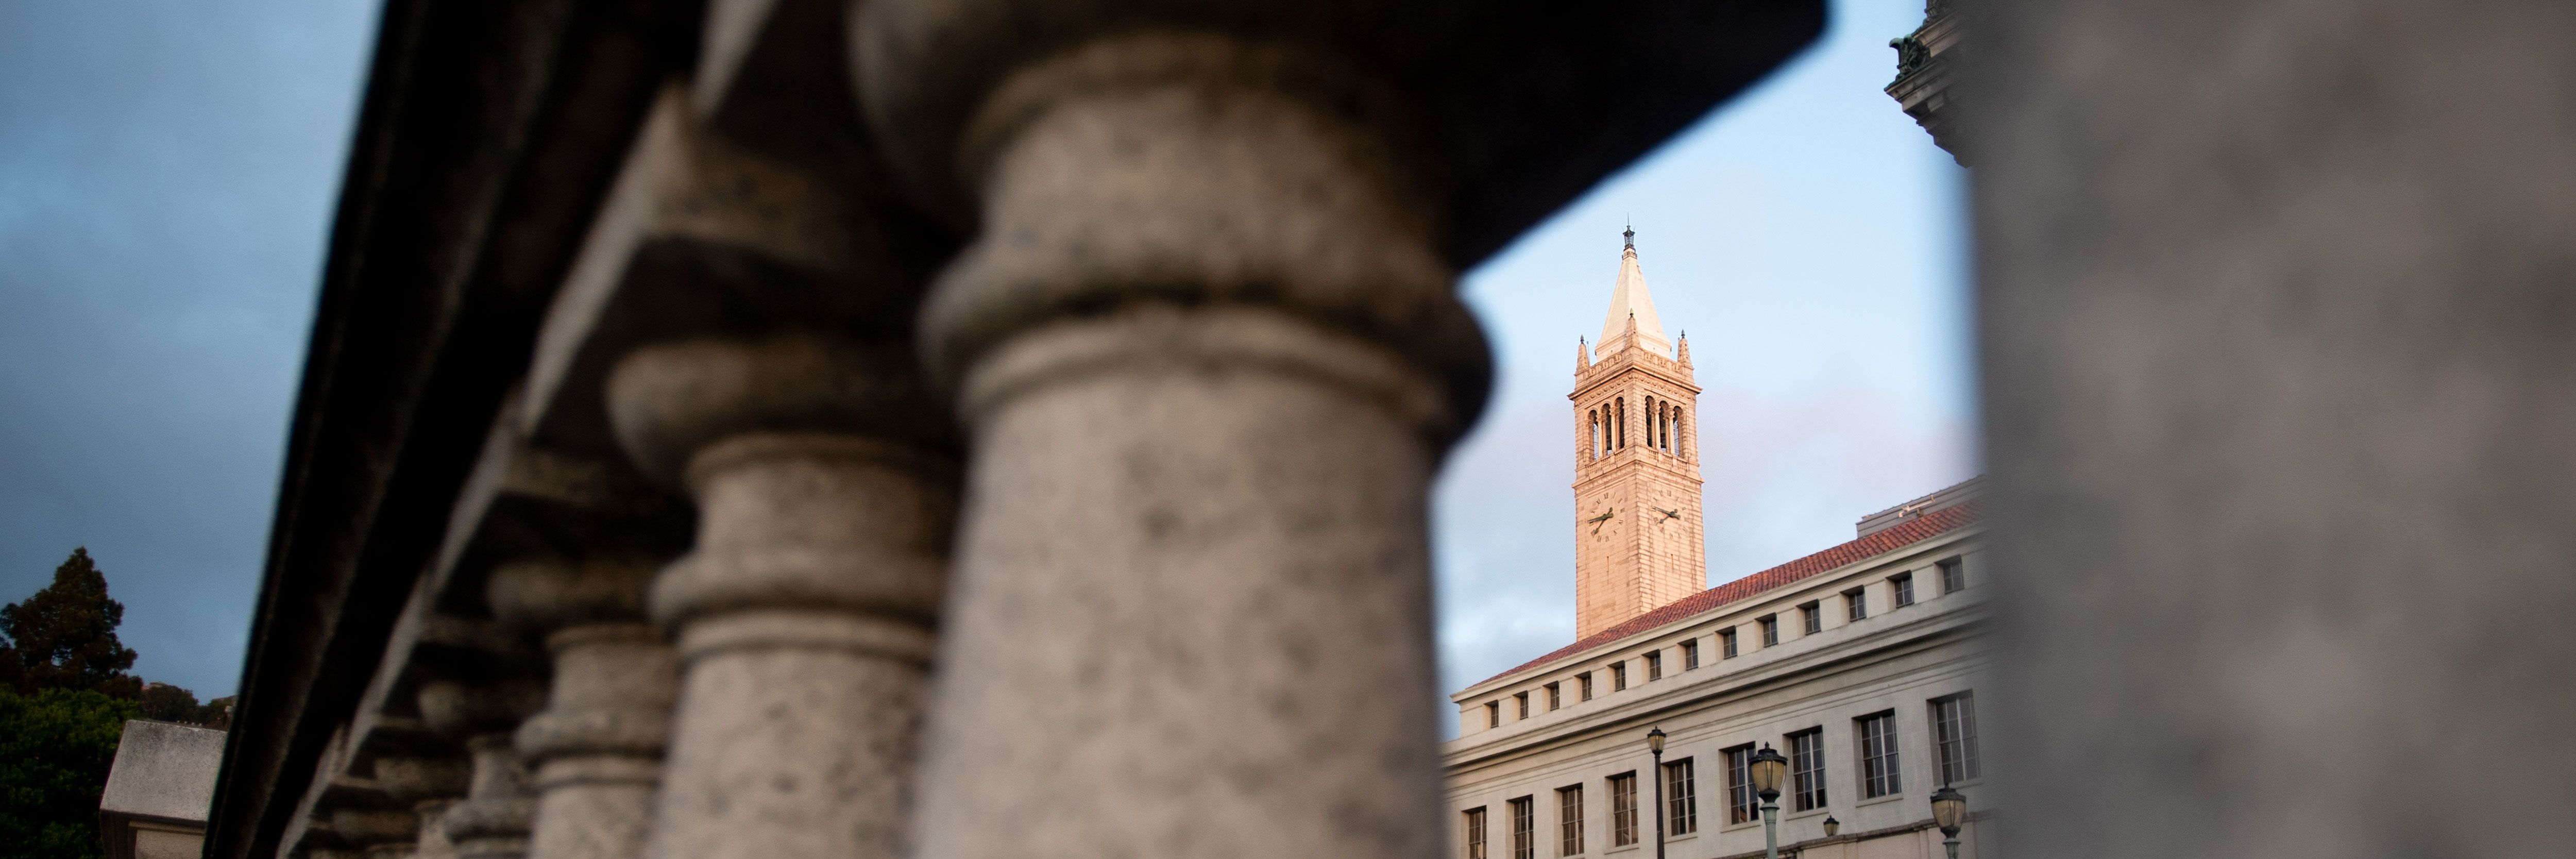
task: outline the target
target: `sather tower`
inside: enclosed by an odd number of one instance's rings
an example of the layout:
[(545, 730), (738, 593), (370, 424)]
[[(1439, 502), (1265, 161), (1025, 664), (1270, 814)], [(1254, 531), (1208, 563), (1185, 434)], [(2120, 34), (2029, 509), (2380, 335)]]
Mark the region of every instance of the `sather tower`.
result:
[(1577, 510), (1577, 640), (1704, 589), (1706, 580), (1699, 452), (1692, 442), (1696, 397), (1687, 343), (1667, 340), (1642, 274), (1630, 229), (1601, 339), (1589, 351), (1579, 347), (1573, 400), (1578, 457), (1573, 487)]

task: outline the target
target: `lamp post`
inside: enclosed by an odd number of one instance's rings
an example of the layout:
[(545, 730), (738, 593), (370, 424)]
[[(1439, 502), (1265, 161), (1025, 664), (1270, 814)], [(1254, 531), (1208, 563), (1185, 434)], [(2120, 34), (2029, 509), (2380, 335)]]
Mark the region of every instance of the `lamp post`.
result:
[(1763, 803), (1760, 810), (1765, 824), (1766, 842), (1766, 859), (1778, 859), (1776, 831), (1776, 799), (1779, 794), (1782, 778), (1789, 762), (1766, 744), (1749, 760), (1748, 769), (1755, 791)]
[(1930, 797), (1935, 823), (1945, 836), (1944, 844), (1947, 852), (1948, 859), (1957, 859), (1959, 842), (1957, 835), (1964, 821), (1967, 802), (1965, 796), (1946, 784)]
[(1840, 824), (1829, 812), (1828, 817), (1822, 822), (1822, 826), (1824, 835), (1829, 838), (1837, 836), (1839, 832)]
[(1661, 765), (1661, 758), (1666, 738), (1666, 734), (1657, 727), (1651, 729), (1647, 736), (1648, 744), (1654, 760), (1653, 778), (1655, 782), (1652, 795), (1655, 806), (1655, 821), (1656, 859), (1664, 859), (1665, 845), (1664, 801), (1661, 790), (1664, 775)]

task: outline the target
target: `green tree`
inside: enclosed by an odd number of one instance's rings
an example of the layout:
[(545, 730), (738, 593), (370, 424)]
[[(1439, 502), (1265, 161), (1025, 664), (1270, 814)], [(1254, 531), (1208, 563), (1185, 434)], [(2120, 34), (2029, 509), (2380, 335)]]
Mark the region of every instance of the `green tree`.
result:
[(0, 687), (0, 854), (17, 859), (89, 859), (102, 855), (98, 827), (98, 805), (125, 721), (139, 716), (139, 705), (91, 690), (48, 689), (34, 696), (23, 696)]
[(228, 696), (200, 704), (191, 691), (171, 684), (153, 682), (145, 685), (139, 700), (142, 718), (199, 725), (220, 729), (228, 728), (231, 708), (234, 698)]
[(24, 601), (0, 607), (0, 635), (8, 640), (0, 650), (0, 680), (26, 696), (45, 689), (92, 690), (118, 698), (135, 699), (142, 693), (140, 681), (128, 674), (138, 654), (122, 645), (115, 633), (125, 607), (108, 596), (106, 580), (82, 546), (56, 569), (53, 583)]

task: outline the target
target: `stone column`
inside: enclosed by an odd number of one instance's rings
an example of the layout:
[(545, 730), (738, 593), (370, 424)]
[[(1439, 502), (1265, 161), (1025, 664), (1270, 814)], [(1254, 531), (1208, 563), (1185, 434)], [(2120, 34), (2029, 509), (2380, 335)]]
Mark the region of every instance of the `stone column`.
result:
[(445, 836), (442, 823), (445, 812), (465, 796), (470, 788), (471, 765), (468, 759), (449, 756), (402, 756), (379, 758), (372, 763), (376, 780), (388, 796), (412, 809), (416, 822), (416, 840), (410, 854), (421, 859), (458, 859), (455, 847)]
[(472, 773), (466, 798), (446, 811), (443, 831), (461, 859), (524, 859), (536, 804), (525, 767), (515, 749), (512, 736), (522, 720), (544, 704), (544, 687), (531, 680), (512, 679), (476, 685), (450, 680), (435, 681), (422, 687), (419, 706), (429, 726), (463, 745), (470, 752)]
[(420, 835), (421, 823), (412, 811), (393, 808), (338, 808), (330, 812), (330, 827), (345, 841), (357, 847), (367, 859), (404, 859), (413, 855)]
[(555, 663), (547, 708), (518, 728), (515, 747), (533, 774), (539, 797), (529, 848), (530, 859), (636, 859), (643, 854), (676, 689), (676, 657), (643, 615), (645, 592), (656, 565), (647, 557), (606, 555), (573, 561), (547, 560), (510, 563), (495, 570), (488, 586), (489, 601), (504, 623), (542, 634)]
[(1395, 150), (1406, 112), (1386, 86), (1320, 51), (1203, 33), (1123, 31), (1012, 70), (976, 108), (958, 157), (980, 198), (981, 236), (936, 283), (923, 317), (928, 362), (956, 392), (974, 444), (922, 784), (921, 855), (943, 859), (1163, 857), (1426, 859), (1441, 849), (1427, 523), (1427, 488), (1445, 450), (1481, 407), (1490, 367), (1479, 329), (1453, 293), (1454, 273), (1434, 250), (1435, 208)]
[(946, 420), (920, 392), (918, 373), (903, 346), (870, 346), (818, 335), (783, 334), (759, 339), (699, 340), (647, 347), (623, 360), (609, 382), (610, 409), (622, 441), (647, 471), (685, 485), (701, 509), (696, 548), (661, 574), (652, 589), (652, 615), (675, 632), (684, 675), (650, 855), (670, 859), (892, 859), (904, 850), (915, 737), (954, 513), (956, 472)]
[(1978, 31), (1962, 125), (1975, 150), (1983, 396), (1996, 583), (2005, 586), (1990, 788), (2005, 810), (1995, 855), (2137, 858), (2175, 855), (2336, 859), (2575, 855), (2576, 745), (2576, 444), (2576, 49), (2576, 4), (2553, 0), (2172, 3), (2000, 0), (1960, 5)]

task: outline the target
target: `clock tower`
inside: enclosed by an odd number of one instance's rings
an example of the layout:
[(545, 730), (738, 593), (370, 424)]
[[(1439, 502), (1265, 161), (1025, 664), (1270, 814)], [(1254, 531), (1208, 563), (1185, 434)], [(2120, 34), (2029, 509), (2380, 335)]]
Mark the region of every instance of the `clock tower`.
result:
[(1696, 394), (1687, 342), (1668, 340), (1652, 303), (1629, 229), (1607, 317), (1598, 343), (1587, 348), (1579, 344), (1572, 400), (1576, 435), (1576, 603), (1578, 640), (1706, 588), (1699, 451), (1692, 434), (1696, 427)]

